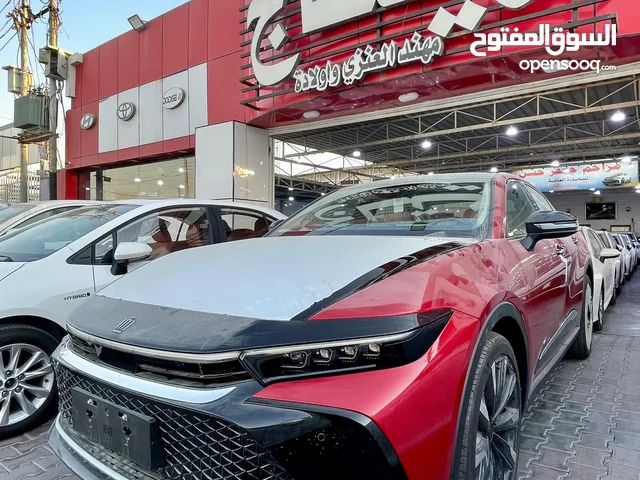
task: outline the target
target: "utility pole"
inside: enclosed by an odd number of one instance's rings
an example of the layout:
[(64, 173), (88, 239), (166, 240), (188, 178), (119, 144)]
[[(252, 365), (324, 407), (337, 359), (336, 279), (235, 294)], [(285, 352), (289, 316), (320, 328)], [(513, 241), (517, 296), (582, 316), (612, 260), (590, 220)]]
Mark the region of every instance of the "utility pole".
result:
[[(53, 200), (57, 199), (57, 159), (58, 155), (57, 142), (58, 138), (57, 133), (58, 112), (57, 83), (55, 79), (49, 78), (49, 124), (51, 135), (49, 142), (48, 154), (49, 162), (49, 198)], [(56, 49), (58, 46), (59, 15), (58, 4), (58, 0), (49, 0), (49, 44)]]
[[(30, 73), (28, 67), (29, 60), (28, 45), (28, 32), (31, 21), (31, 13), (29, 4), (29, 0), (22, 0), (20, 10), (20, 20), (19, 24), (20, 34), (21, 72), (21, 96), (29, 95), (30, 83)], [(20, 201), (24, 203), (28, 201), (28, 143), (20, 143), (21, 154), (20, 171)]]

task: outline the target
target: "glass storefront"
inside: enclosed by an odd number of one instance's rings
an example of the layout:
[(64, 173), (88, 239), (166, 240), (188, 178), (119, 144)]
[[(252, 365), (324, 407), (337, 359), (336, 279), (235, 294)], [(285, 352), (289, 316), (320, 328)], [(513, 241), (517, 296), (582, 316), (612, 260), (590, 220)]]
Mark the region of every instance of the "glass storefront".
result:
[(195, 157), (189, 156), (170, 160), (89, 172), (79, 174), (79, 198), (84, 199), (109, 201), (142, 198), (156, 199), (195, 198)]

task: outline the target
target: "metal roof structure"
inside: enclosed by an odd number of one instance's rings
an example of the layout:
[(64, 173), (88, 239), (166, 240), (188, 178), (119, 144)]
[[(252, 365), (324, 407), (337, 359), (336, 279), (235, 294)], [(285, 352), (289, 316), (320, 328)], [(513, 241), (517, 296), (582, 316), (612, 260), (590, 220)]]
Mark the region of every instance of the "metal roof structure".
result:
[[(273, 138), (286, 144), (288, 153), (275, 160), (308, 165), (314, 172), (299, 176), (305, 179), (336, 184), (356, 183), (398, 175), (446, 172), (485, 171), (495, 167), (503, 171), (549, 163), (555, 160), (562, 162), (591, 161), (616, 158), (640, 153), (640, 75), (633, 74), (623, 77), (518, 95), (517, 88), (510, 89), (514, 94), (493, 100), (415, 113), (345, 125), (332, 126), (314, 130), (273, 134)], [(313, 156), (329, 152), (338, 156), (351, 157), (356, 149), (367, 165), (352, 168), (330, 169), (314, 166)], [(624, 119), (615, 121), (611, 118), (618, 112), (624, 112)], [(430, 145), (422, 146), (427, 139)]]

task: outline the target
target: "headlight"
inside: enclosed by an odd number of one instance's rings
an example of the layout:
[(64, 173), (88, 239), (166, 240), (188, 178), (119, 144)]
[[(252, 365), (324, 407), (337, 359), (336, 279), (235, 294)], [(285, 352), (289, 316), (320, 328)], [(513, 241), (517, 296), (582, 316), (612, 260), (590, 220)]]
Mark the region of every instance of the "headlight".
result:
[(451, 316), (451, 312), (447, 312), (424, 326), (412, 331), (399, 334), (333, 342), (262, 349), (247, 351), (242, 355), (241, 360), (252, 374), (265, 385), (275, 382), (321, 376), (326, 376), (392, 368), (407, 364), (417, 360), (424, 355), (441, 333)]

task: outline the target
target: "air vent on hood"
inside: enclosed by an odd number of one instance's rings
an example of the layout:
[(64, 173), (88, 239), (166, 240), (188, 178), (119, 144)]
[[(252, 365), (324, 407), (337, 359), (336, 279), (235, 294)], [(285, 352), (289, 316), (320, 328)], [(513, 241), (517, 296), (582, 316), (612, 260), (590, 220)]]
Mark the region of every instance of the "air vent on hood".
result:
[(123, 352), (94, 343), (89, 342), (71, 333), (68, 347), (76, 354), (92, 362), (101, 364), (158, 382), (176, 384), (183, 386), (208, 388), (249, 380), (251, 377), (239, 361), (235, 359), (212, 363), (198, 363), (159, 359)]

